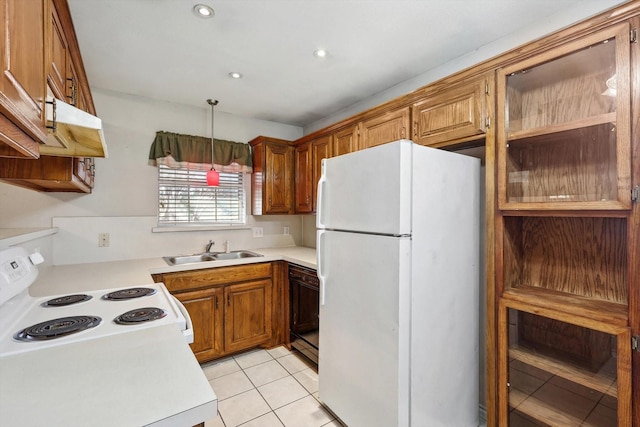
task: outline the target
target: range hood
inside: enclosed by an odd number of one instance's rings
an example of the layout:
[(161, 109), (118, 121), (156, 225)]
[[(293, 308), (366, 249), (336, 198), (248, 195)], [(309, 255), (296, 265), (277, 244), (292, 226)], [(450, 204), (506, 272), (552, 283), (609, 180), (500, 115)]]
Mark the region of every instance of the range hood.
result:
[(107, 148), (102, 129), (102, 123), (101, 119), (54, 97), (52, 101), (46, 103), (46, 124), (49, 131), (49, 144), (40, 145), (39, 150), (41, 155), (76, 157), (107, 157)]

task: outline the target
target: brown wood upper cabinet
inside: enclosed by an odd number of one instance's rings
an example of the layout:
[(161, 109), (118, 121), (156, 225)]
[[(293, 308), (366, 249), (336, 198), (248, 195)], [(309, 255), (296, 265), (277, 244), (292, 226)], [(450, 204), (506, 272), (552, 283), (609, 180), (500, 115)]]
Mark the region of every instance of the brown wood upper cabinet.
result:
[(296, 147), (296, 213), (310, 213), (316, 211), (317, 197), (316, 191), (318, 182), (321, 175), (321, 165), (322, 159), (331, 157), (332, 145), (332, 135), (325, 135)]
[(358, 126), (353, 124), (343, 129), (336, 131), (333, 135), (332, 152), (332, 156), (337, 156), (357, 151), (359, 149), (358, 144)]
[(90, 193), (94, 185), (95, 167), (94, 158), (81, 158), (42, 156), (38, 159), (0, 158), (0, 180), (10, 184), (38, 191), (53, 192), (67, 192)]
[(2, 62), (2, 77), (0, 77), (0, 155), (18, 157), (35, 158), (39, 156), (39, 144), (46, 140), (47, 132), (43, 119), (43, 109), (46, 92), (44, 79), (45, 49), (45, 15), (47, 0), (0, 0), (0, 19), (2, 23), (2, 42), (0, 42), (0, 58)]
[(311, 148), (312, 142), (310, 141), (296, 146), (295, 151), (295, 209), (296, 213), (311, 213), (313, 210), (313, 205), (312, 194), (313, 190), (312, 165), (312, 152)]
[(259, 263), (254, 264), (159, 274), (153, 275), (154, 282), (164, 282), (168, 290), (183, 303), (192, 320), (194, 332), (194, 342), (190, 345), (198, 361), (205, 362), (229, 354), (261, 345), (270, 345), (273, 334), (273, 296), (272, 263)]
[(412, 107), (413, 131), (413, 141), (422, 145), (438, 147), (451, 144), (453, 142), (462, 142), (472, 140), (484, 136), (489, 125), (488, 104), (490, 98), (492, 83), (492, 76), (482, 76), (473, 80), (465, 82), (434, 94), (423, 100), (414, 103)]
[(390, 111), (378, 116), (364, 120), (359, 123), (359, 133), (360, 139), (358, 143), (359, 147), (363, 149), (406, 138), (410, 138), (410, 107), (405, 107), (399, 109)]
[(252, 215), (275, 214), (294, 214), (294, 162), (295, 148), (290, 141), (260, 136), (249, 142), (253, 149), (253, 154), (252, 193)]
[(498, 70), (497, 76), (498, 100), (497, 146), (498, 152), (498, 200), (500, 209), (600, 210), (629, 209), (631, 205), (630, 94), (630, 24), (623, 23)]

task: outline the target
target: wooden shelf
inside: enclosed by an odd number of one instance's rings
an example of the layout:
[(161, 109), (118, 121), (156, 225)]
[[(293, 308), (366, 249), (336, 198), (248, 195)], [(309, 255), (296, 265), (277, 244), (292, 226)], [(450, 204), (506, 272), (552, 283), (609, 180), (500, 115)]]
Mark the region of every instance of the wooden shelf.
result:
[[(601, 125), (616, 122), (616, 113), (613, 112), (585, 118), (580, 120), (563, 123), (559, 124), (533, 128), (512, 132), (508, 134), (508, 139), (509, 143), (520, 140), (529, 139), (546, 135), (550, 135), (562, 132), (581, 130), (588, 127)], [(549, 138), (540, 138), (541, 142), (549, 141)]]
[(626, 304), (621, 304), (589, 298), (548, 289), (528, 286), (522, 286), (520, 287), (510, 288), (504, 291), (503, 298), (531, 305), (554, 310), (560, 312), (566, 313), (571, 317), (576, 316), (601, 322), (605, 322), (612, 325), (624, 327), (628, 326), (628, 308)]
[(610, 359), (598, 372), (594, 372), (569, 363), (551, 358), (548, 356), (537, 354), (529, 349), (519, 348), (509, 348), (509, 355), (510, 358), (524, 363), (528, 365), (558, 376), (604, 394), (617, 398), (617, 391), (615, 358)]

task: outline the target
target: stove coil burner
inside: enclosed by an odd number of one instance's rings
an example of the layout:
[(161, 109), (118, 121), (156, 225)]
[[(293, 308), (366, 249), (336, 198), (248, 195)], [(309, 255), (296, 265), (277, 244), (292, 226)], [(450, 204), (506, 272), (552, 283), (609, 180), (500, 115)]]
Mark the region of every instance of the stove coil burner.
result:
[(67, 295), (52, 299), (42, 303), (42, 307), (61, 307), (71, 305), (82, 302), (92, 299), (92, 296), (84, 294), (75, 294), (73, 295)]
[(152, 307), (146, 307), (142, 308), (136, 309), (127, 312), (115, 318), (114, 321), (115, 323), (123, 325), (134, 325), (149, 321), (157, 320), (166, 316), (167, 312), (163, 309)]
[(54, 319), (39, 323), (26, 328), (18, 333), (14, 336), (17, 340), (26, 341), (40, 341), (53, 339), (62, 337), (95, 327), (101, 323), (102, 319), (96, 316), (73, 316)]
[(151, 288), (138, 287), (136, 288), (131, 288), (119, 290), (103, 295), (103, 299), (110, 300), (125, 300), (137, 298), (155, 294), (157, 291)]

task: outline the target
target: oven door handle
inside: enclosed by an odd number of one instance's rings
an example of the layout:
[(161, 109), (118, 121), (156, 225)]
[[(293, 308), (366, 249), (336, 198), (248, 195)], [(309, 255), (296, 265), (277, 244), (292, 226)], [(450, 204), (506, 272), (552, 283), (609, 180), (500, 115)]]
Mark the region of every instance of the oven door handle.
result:
[(187, 343), (189, 344), (193, 343), (194, 339), (194, 334), (192, 321), (188, 312), (185, 306), (175, 296), (171, 295), (183, 316), (184, 316), (186, 324), (186, 328), (182, 332), (183, 336), (184, 336)]

